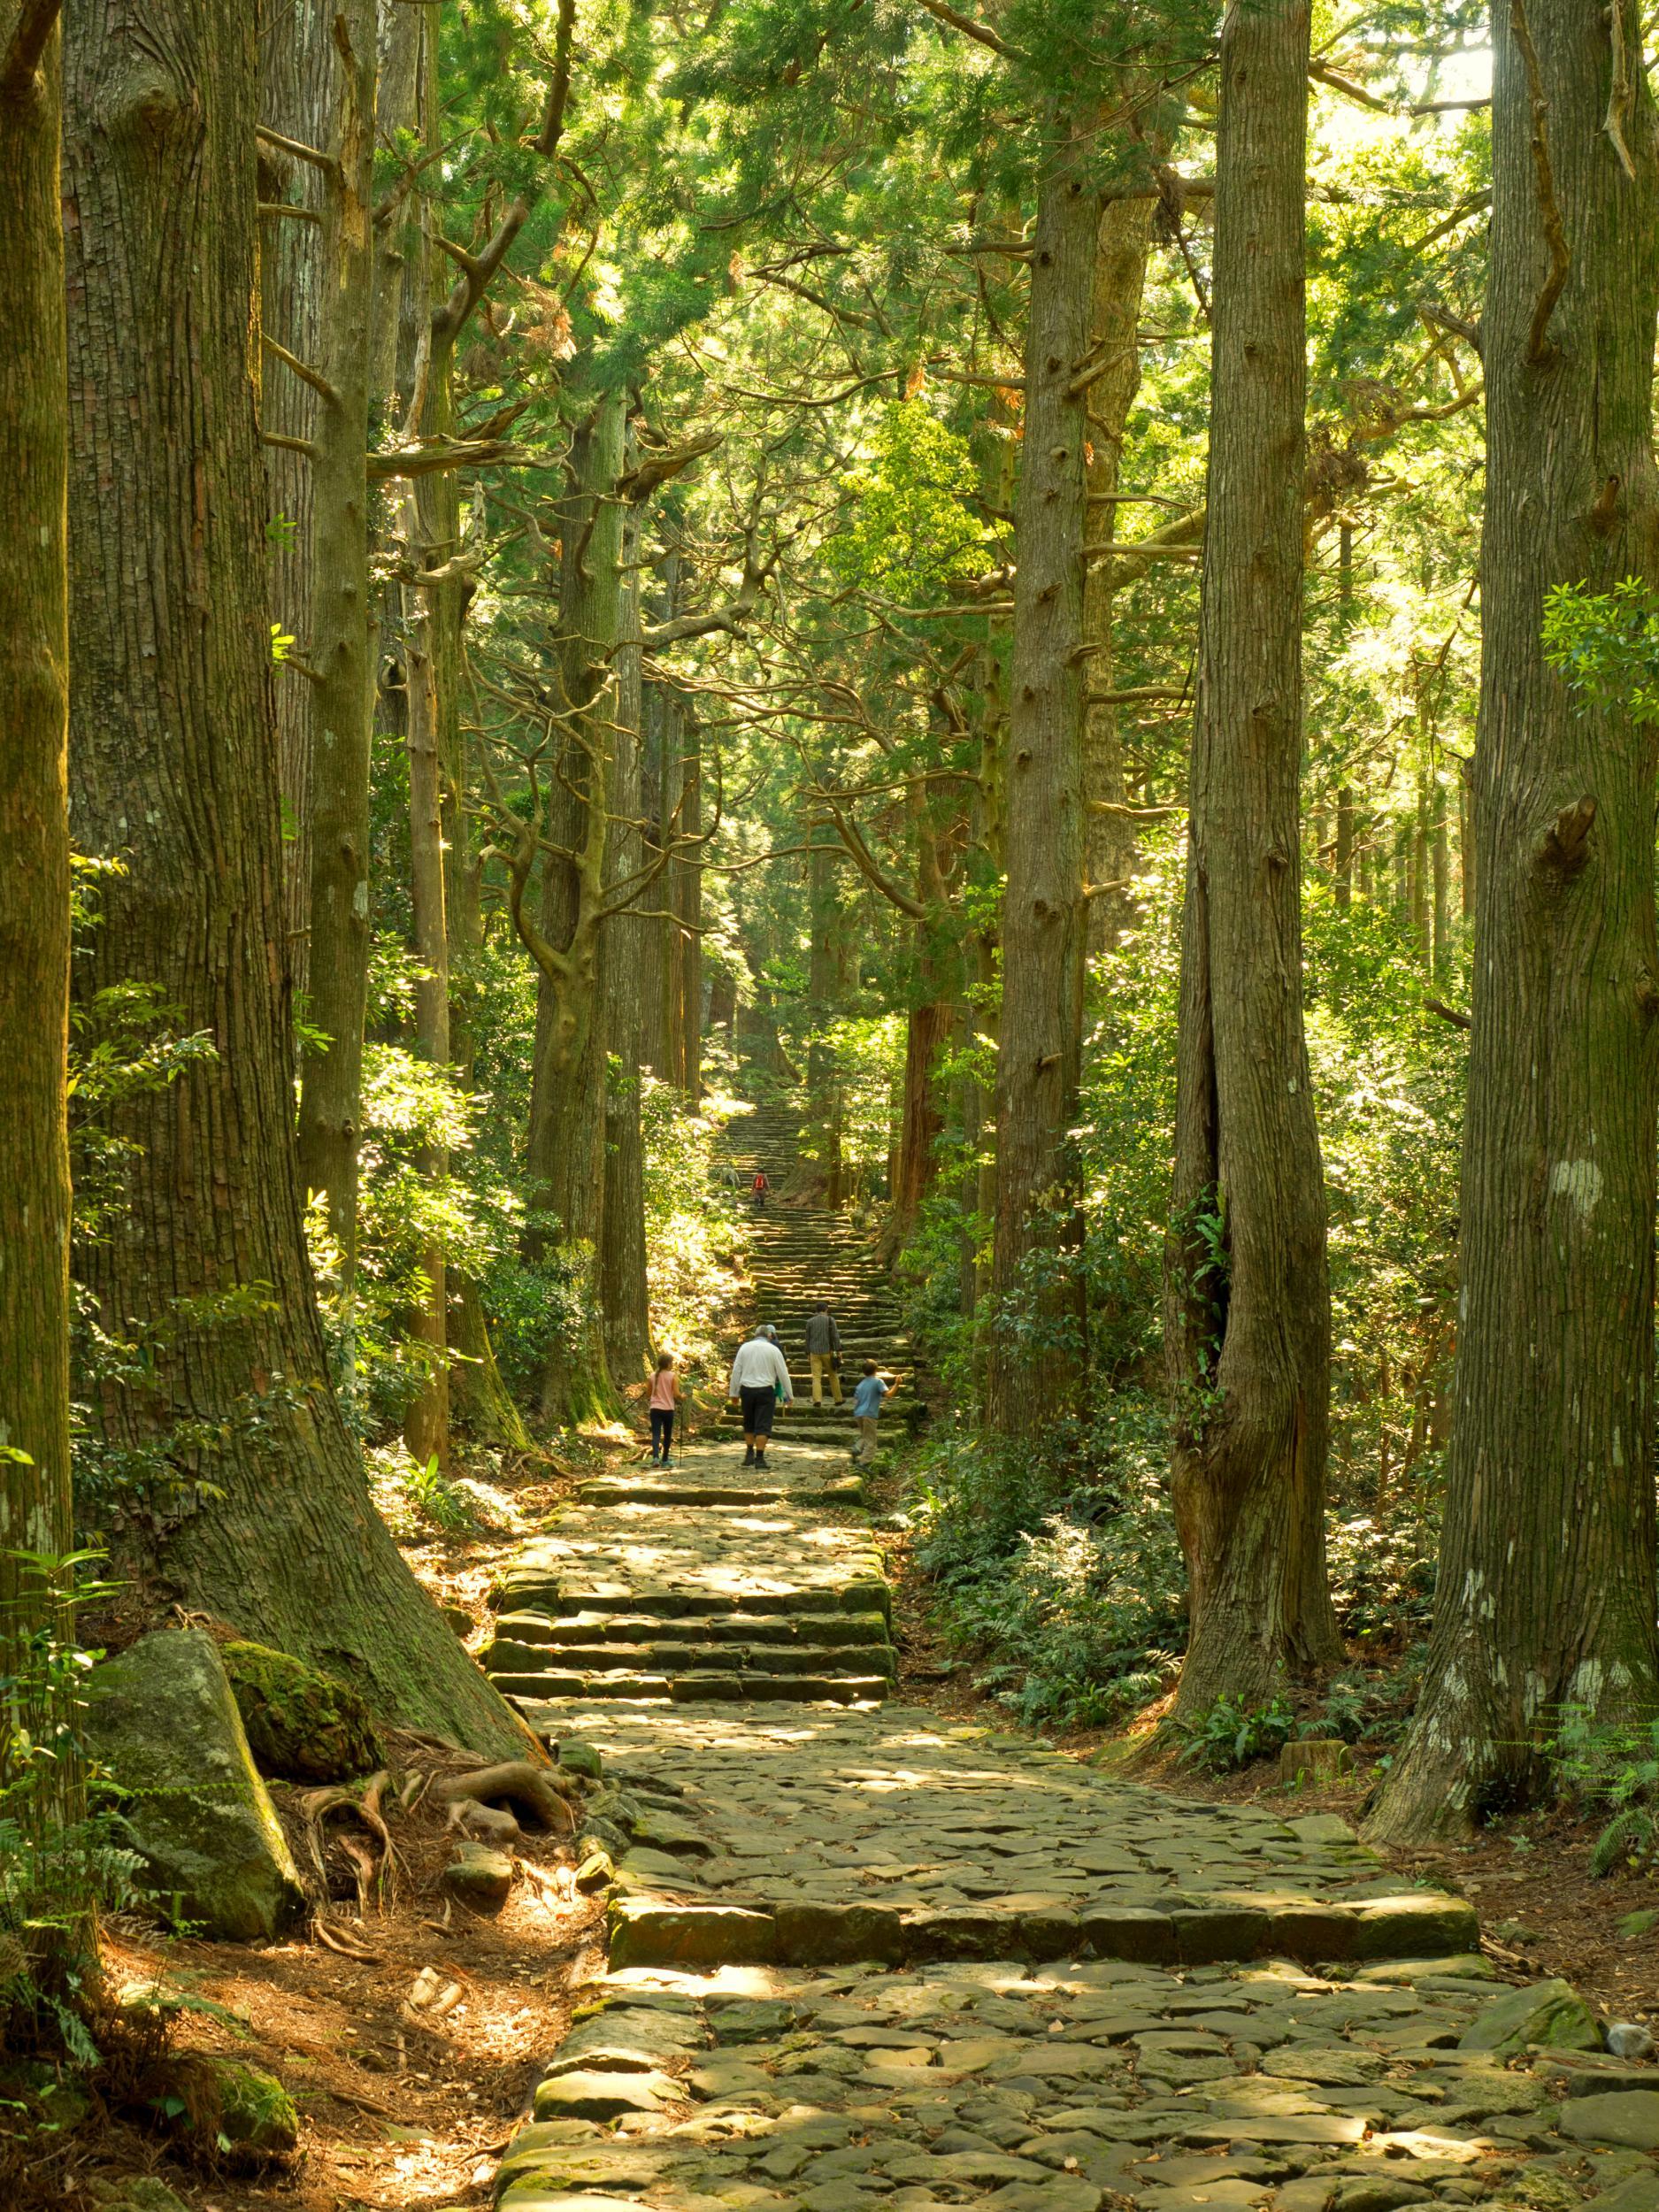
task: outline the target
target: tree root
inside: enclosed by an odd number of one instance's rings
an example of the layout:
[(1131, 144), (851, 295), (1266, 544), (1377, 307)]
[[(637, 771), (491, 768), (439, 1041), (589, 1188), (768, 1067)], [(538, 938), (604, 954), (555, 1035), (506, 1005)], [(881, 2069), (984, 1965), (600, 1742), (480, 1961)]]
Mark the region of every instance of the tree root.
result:
[[(303, 1793), (296, 1802), (304, 1819), (311, 1858), (325, 1897), (328, 1888), (326, 1854), (330, 1842), (342, 1853), (350, 1866), (357, 1893), (359, 1920), (367, 1919), (372, 1898), (379, 1909), (391, 1892), (400, 1862), (380, 1806), (390, 1782), (389, 1773), (383, 1770), (372, 1777), (359, 1795), (352, 1787), (332, 1786)], [(326, 1824), (334, 1815), (358, 1824), (369, 1832), (367, 1841), (337, 1825), (331, 1834)]]
[(566, 1836), (574, 1835), (577, 1819), (570, 1801), (578, 1786), (556, 1770), (541, 1768), (527, 1762), (509, 1762), (434, 1781), (431, 1793), (440, 1803), (457, 1809), (468, 1802), (484, 1805), (504, 1800), (517, 1816), (529, 1815), (530, 1824)]

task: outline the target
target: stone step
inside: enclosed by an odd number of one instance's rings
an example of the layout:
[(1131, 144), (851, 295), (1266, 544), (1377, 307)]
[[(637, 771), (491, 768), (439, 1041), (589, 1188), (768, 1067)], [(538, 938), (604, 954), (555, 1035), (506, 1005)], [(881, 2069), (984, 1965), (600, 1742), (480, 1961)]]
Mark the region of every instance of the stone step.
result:
[(712, 1667), (709, 1647), (673, 1638), (649, 1641), (615, 1640), (598, 1645), (557, 1638), (547, 1644), (533, 1646), (499, 1639), (484, 1655), (482, 1663), (493, 1678), (573, 1672), (587, 1678), (599, 1671), (688, 1677), (709, 1672), (760, 1673), (782, 1677), (814, 1676), (834, 1678), (881, 1673), (891, 1678), (896, 1675), (896, 1656), (890, 1646), (869, 1644), (824, 1646), (734, 1642), (720, 1648), (718, 1667)]
[(818, 1477), (794, 1486), (782, 1481), (759, 1484), (686, 1478), (677, 1481), (644, 1476), (596, 1479), (580, 1486), (577, 1498), (584, 1505), (622, 1504), (677, 1505), (688, 1507), (788, 1504), (857, 1507), (865, 1502), (863, 1481), (855, 1474), (828, 1479)]
[(806, 1586), (742, 1591), (636, 1587), (612, 1590), (586, 1586), (572, 1576), (563, 1581), (538, 1586), (531, 1577), (510, 1582), (511, 1605), (499, 1617), (504, 1619), (542, 1611), (589, 1617), (649, 1613), (651, 1617), (676, 1621), (684, 1618), (729, 1618), (743, 1615), (795, 1616), (830, 1612), (890, 1618), (890, 1594), (884, 1581), (855, 1582), (838, 1589)]
[(611, 1969), (852, 1963), (864, 1959), (895, 1965), (951, 1960), (1054, 1959), (1085, 1955), (1152, 1966), (1212, 1964), (1285, 1957), (1314, 1966), (1469, 1955), (1479, 1940), (1474, 1911), (1462, 1901), (1427, 1892), (1413, 1892), (1341, 1907), (1317, 1896), (1279, 1895), (1267, 1903), (1239, 1902), (1164, 1910), (1104, 1901), (1074, 1909), (1047, 1901), (912, 1909), (864, 1901), (780, 1900), (762, 1908), (691, 1902), (650, 1895), (613, 1896), (608, 1910)]
[(496, 1621), (497, 1643), (510, 1642), (521, 1650), (557, 1641), (566, 1647), (608, 1644), (612, 1639), (647, 1643), (667, 1640), (694, 1646), (768, 1644), (853, 1647), (887, 1643), (889, 1624), (882, 1613), (769, 1613), (759, 1611), (669, 1619), (653, 1614), (585, 1612), (557, 1617), (526, 1611), (501, 1617)]
[(491, 1678), (503, 1695), (539, 1704), (562, 1700), (663, 1703), (789, 1701), (795, 1703), (876, 1704), (888, 1699), (893, 1686), (886, 1673), (782, 1676), (757, 1670), (742, 1671), (694, 1670), (676, 1674), (650, 1674), (631, 1671), (578, 1672), (503, 1673)]

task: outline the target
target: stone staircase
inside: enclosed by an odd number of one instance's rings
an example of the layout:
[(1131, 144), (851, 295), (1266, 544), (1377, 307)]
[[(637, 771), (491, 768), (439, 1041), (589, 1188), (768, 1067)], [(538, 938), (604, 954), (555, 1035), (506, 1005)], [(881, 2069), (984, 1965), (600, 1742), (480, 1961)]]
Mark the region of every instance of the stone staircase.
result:
[[(757, 1167), (764, 1167), (775, 1187), (768, 1204), (752, 1217), (750, 1273), (755, 1288), (751, 1322), (768, 1322), (778, 1329), (796, 1394), (796, 1405), (786, 1417), (790, 1436), (846, 1442), (851, 1420), (849, 1398), (865, 1360), (873, 1359), (883, 1371), (905, 1367), (909, 1350), (897, 1300), (864, 1231), (844, 1215), (780, 1202), (777, 1192), (794, 1164), (803, 1120), (800, 1112), (774, 1108), (761, 1110), (733, 1125), (726, 1152), (748, 1187)], [(822, 1300), (827, 1300), (842, 1338), (842, 1404), (813, 1408), (805, 1335), (808, 1320)], [(726, 1425), (735, 1428), (736, 1416), (727, 1413)]]
[[(893, 1367), (904, 1351), (897, 1307), (866, 1238), (845, 1219), (776, 1202), (753, 1220), (754, 1318), (773, 1321), (789, 1356), (800, 1409), (781, 1418), (764, 1475), (743, 1468), (741, 1429), (727, 1410), (677, 1445), (673, 1464), (591, 1479), (503, 1578), (495, 1635), (483, 1663), (501, 1690), (541, 1715), (570, 1700), (643, 1712), (667, 1706), (776, 1702), (871, 1707), (887, 1698), (896, 1672), (882, 1561), (870, 1536), (862, 1479), (850, 1465), (851, 1416), (845, 1408), (811, 1409), (804, 1324), (820, 1298), (828, 1298), (842, 1332), (844, 1368), (855, 1374), (866, 1356)], [(792, 1170), (800, 1118), (774, 1108), (739, 1122), (728, 1156), (747, 1183), (758, 1164), (780, 1186)]]

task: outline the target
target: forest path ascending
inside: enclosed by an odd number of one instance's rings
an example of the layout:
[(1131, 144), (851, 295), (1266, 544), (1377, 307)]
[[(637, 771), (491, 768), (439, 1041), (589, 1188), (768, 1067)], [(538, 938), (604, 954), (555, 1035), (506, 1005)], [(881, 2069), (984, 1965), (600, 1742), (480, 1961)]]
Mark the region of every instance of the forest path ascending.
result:
[[(1004, 2212), (1094, 2212), (1118, 2196), (1157, 2212), (1233, 2211), (1270, 2200), (1289, 2212), (1381, 2212), (1432, 2198), (1473, 2202), (1546, 2154), (1554, 2186), (1615, 2097), (1578, 2099), (1557, 2134), (1546, 2081), (1471, 2045), (1490, 2003), (1525, 2001), (1494, 1987), (1465, 1901), (1403, 1886), (1333, 1816), (1283, 1821), (1251, 1808), (1181, 1801), (986, 1727), (883, 1703), (894, 1672), (883, 1562), (827, 1415), (810, 1436), (786, 1429), (764, 1484), (744, 1473), (738, 1442), (694, 1442), (676, 1469), (591, 1486), (508, 1571), (492, 1670), (547, 1740), (606, 1777), (588, 1813), (582, 1885), (609, 1891), (609, 1968), (544, 2078), (501, 2177), (510, 2212), (702, 2212), (799, 2205), (813, 2212), (987, 2202)], [(843, 1227), (786, 1218), (764, 1230), (755, 1271), (793, 1348), (821, 1251), (847, 1270), (833, 1295), (853, 1356), (864, 1350), (845, 1298), (861, 1272), (871, 1348), (890, 1355), (895, 1318), (872, 1260)], [(1651, 2164), (1624, 2148), (1594, 2169), (1603, 2183)]]
[[(772, 1203), (753, 1224), (754, 1313), (777, 1325), (793, 1370), (798, 1408), (780, 1416), (765, 1471), (744, 1469), (741, 1432), (729, 1414), (677, 1446), (672, 1468), (646, 1467), (587, 1483), (545, 1537), (526, 1548), (504, 1579), (498, 1632), (485, 1663), (504, 1693), (524, 1699), (611, 1699), (648, 1713), (666, 1702), (777, 1700), (873, 1703), (886, 1697), (895, 1669), (882, 1562), (870, 1538), (861, 1478), (849, 1463), (852, 1424), (845, 1409), (812, 1409), (803, 1340), (807, 1315), (826, 1297), (842, 1330), (848, 1367), (870, 1356), (889, 1363), (902, 1349), (896, 1302), (866, 1239), (842, 1218)], [(777, 1181), (793, 1150), (795, 1121), (777, 1110), (743, 1120), (730, 1156), (746, 1179), (763, 1158)]]

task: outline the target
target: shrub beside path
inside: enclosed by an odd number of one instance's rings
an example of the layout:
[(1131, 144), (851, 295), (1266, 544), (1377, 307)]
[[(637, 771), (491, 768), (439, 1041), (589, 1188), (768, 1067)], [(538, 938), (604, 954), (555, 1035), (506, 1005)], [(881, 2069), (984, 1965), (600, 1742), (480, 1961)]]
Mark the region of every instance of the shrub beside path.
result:
[[(580, 1881), (608, 1893), (608, 1956), (500, 2170), (503, 2212), (833, 2212), (970, 2204), (1010, 2212), (1093, 2212), (1129, 2200), (1148, 2211), (1386, 2212), (1413, 2203), (1495, 2201), (1555, 2212), (1592, 2197), (1604, 2212), (1659, 2212), (1659, 2070), (1604, 2055), (1601, 2024), (1564, 1984), (1506, 1989), (1481, 1954), (1474, 1910), (1462, 1897), (1404, 1886), (1333, 1816), (1281, 1822), (1255, 1809), (1185, 1801), (1109, 1777), (1031, 1741), (887, 1701), (895, 1671), (883, 1562), (847, 1459), (844, 1416), (783, 1423), (761, 1482), (725, 1437), (689, 1444), (676, 1468), (595, 1483), (505, 1575), (491, 1671), (566, 1762), (603, 1774), (589, 1806)], [(764, 1308), (798, 1353), (803, 1316), (820, 1290), (835, 1300), (851, 1358), (895, 1356), (896, 1320), (873, 1256), (824, 1216), (772, 1214), (759, 1225), (756, 1276)], [(776, 1177), (791, 1134), (780, 1118), (753, 1131)]]

